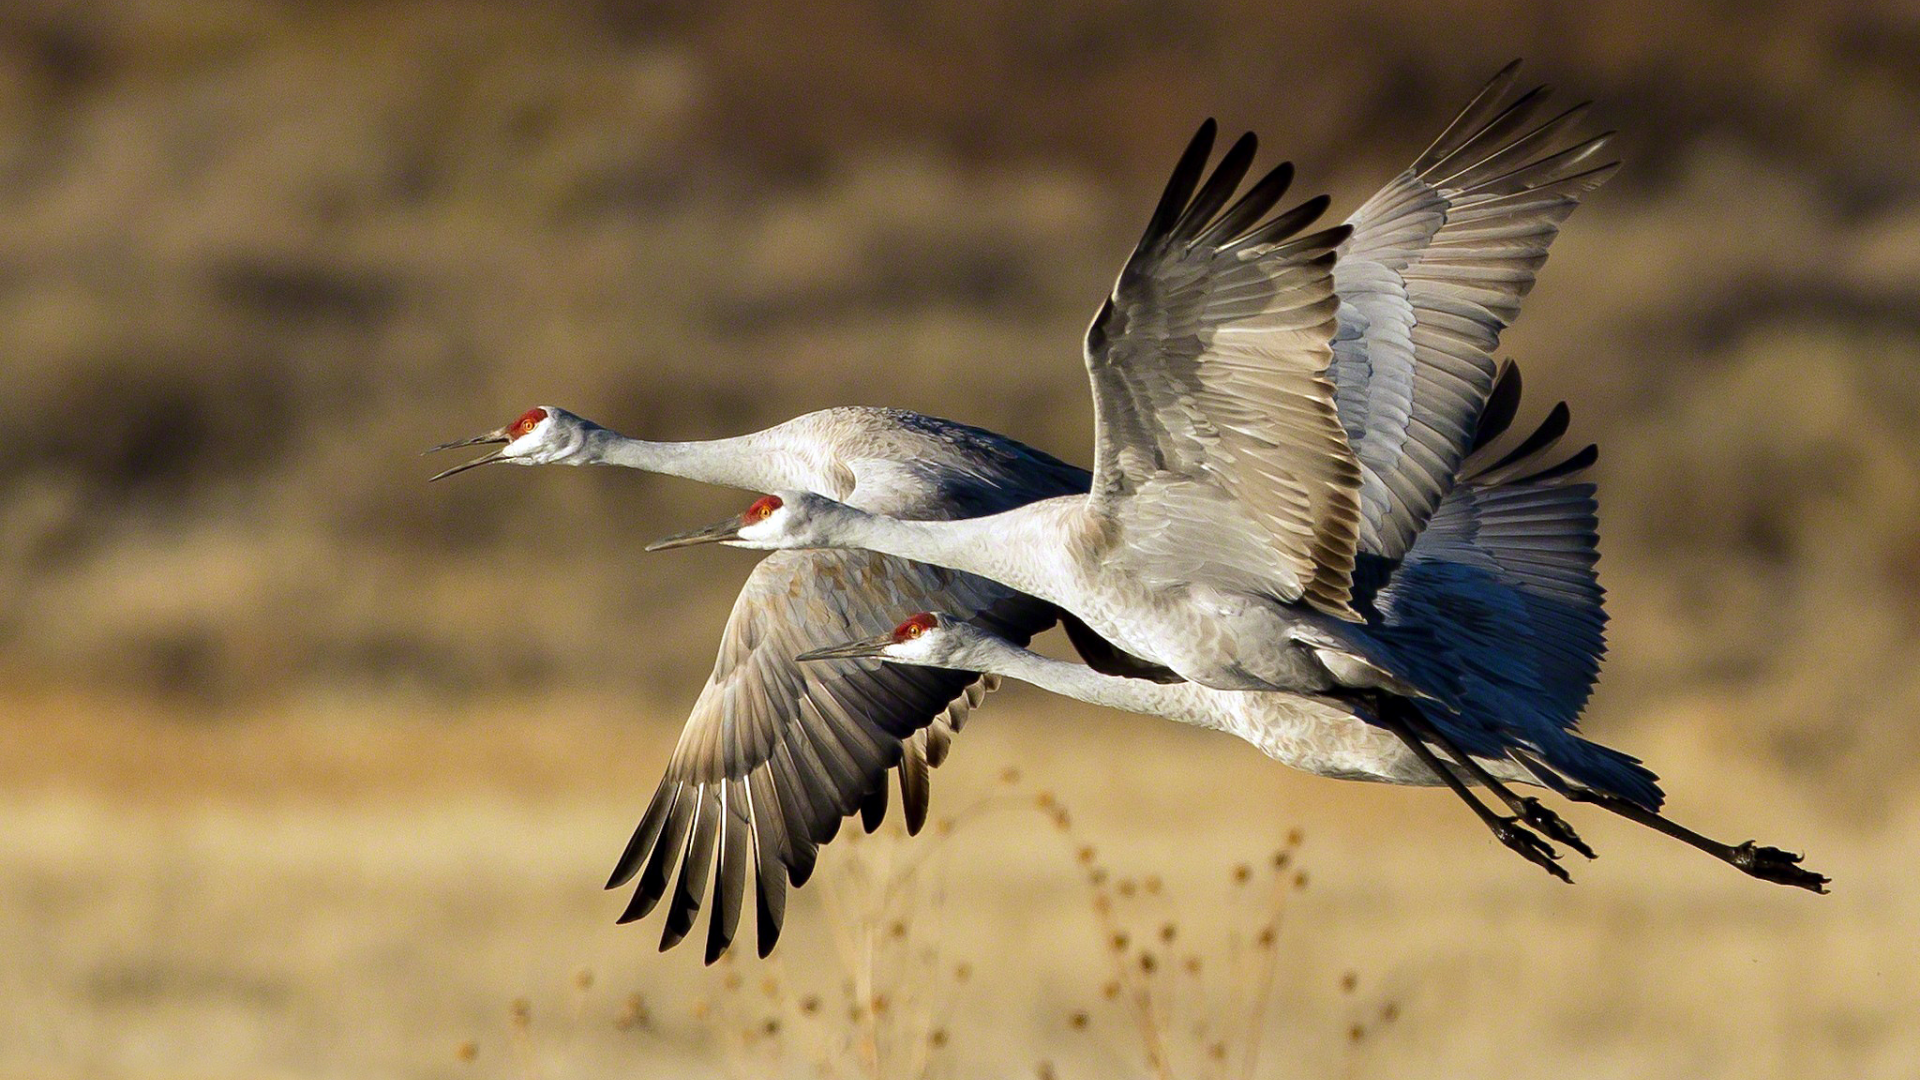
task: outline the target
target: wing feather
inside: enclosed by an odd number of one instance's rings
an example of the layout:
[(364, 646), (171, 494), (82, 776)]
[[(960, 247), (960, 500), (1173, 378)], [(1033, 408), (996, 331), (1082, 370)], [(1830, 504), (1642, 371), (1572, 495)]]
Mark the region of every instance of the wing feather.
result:
[(891, 629), (904, 614), (922, 610), (966, 611), (1004, 636), (1024, 642), (1053, 621), (1052, 608), (986, 580), (862, 551), (775, 552), (757, 566), (735, 602), (712, 674), (697, 701), (662, 780), (608, 883), (612, 888), (640, 879), (622, 922), (643, 917), (669, 898), (662, 947), (670, 947), (689, 934), (709, 893), (713, 896), (706, 946), (709, 963), (732, 945), (752, 881), (759, 949), (764, 956), (777, 940), (788, 886), (804, 883), (814, 867), (818, 846), (832, 839), (846, 815), (864, 812), (870, 827), (884, 814), (888, 771), (900, 767), (908, 824), (917, 830), (927, 813), (926, 771), (982, 690), (977, 674), (858, 661), (797, 662), (799, 652)]
[(745, 777), (727, 780), (721, 790), (720, 838), (713, 914), (710, 920), (705, 955), (706, 962), (711, 964), (725, 952), (735, 936), (743, 908), (753, 827), (749, 817), (750, 805)]
[(1586, 113), (1583, 103), (1540, 121), (1549, 90), (1541, 86), (1506, 102), (1516, 77), (1517, 61), (1498, 73), (1417, 160), (1348, 219), (1354, 231), (1340, 250), (1333, 276), (1340, 303), (1332, 369), (1341, 419), (1362, 469), (1360, 550), (1395, 560), (1404, 556), (1456, 477), (1496, 378), (1492, 354), (1544, 263), (1559, 228), (1581, 199), (1611, 176), (1615, 164), (1594, 164), (1610, 137), (1605, 134), (1565, 143)]
[(1121, 527), (1142, 576), (1258, 589), (1351, 620), (1348, 595), (1357, 535), (1359, 474), (1334, 405), (1327, 369), (1337, 301), (1332, 292), (1332, 250), (1346, 237), (1343, 228), (1297, 236), (1325, 209), (1324, 197), (1269, 218), (1291, 179), (1290, 165), (1273, 169), (1229, 205), (1255, 153), (1252, 135), (1240, 139), (1201, 185), (1215, 130), (1211, 120), (1198, 131), (1177, 166), (1151, 221), (1088, 333), (1086, 355), (1095, 400), (1097, 436), (1091, 507)]

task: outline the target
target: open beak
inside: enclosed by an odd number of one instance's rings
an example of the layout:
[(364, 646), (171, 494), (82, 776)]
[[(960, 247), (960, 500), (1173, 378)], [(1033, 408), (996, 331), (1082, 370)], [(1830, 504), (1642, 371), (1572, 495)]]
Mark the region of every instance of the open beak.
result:
[(703, 544), (724, 542), (738, 538), (743, 522), (739, 517), (735, 516), (707, 526), (662, 538), (646, 545), (644, 550), (650, 552)]
[[(485, 444), (505, 444), (511, 441), (504, 428), (474, 437), (442, 444), (423, 452), (424, 455), (446, 450)], [(474, 460), (445, 470), (429, 478), (430, 483), (479, 466), (504, 460), (503, 454), (498, 450)]]
[(892, 631), (876, 636), (815, 649), (797, 655), (795, 659), (801, 661), (840, 659), (871, 658), (883, 656), (885, 647), (893, 643)]

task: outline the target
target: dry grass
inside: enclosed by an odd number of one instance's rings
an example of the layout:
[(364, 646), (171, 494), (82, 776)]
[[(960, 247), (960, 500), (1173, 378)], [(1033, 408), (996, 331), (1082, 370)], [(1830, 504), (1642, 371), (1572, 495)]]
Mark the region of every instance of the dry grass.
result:
[[(819, 1076), (968, 1075), (1149, 1076), (1142, 1009), (1173, 1076), (1237, 1076), (1258, 1029), (1257, 1076), (1460, 1074), (1497, 1059), (1509, 1076), (1902, 1077), (1920, 1048), (1910, 1009), (1920, 989), (1905, 953), (1920, 928), (1920, 894), (1897, 854), (1920, 842), (1920, 807), (1888, 806), (1885, 826), (1864, 832), (1813, 808), (1828, 792), (1728, 762), (1684, 724), (1645, 750), (1672, 781), (1678, 817), (1721, 835), (1804, 845), (1837, 886), (1825, 899), (1757, 884), (1664, 839), (1590, 814), (1582, 823), (1603, 856), (1564, 888), (1502, 851), (1443, 793), (1345, 785), (1287, 774), (1231, 741), (1013, 694), (982, 715), (938, 780), (935, 811), (961, 818), (944, 836), (841, 838), (795, 903), (777, 957), (702, 969), (695, 951), (654, 952), (657, 925), (613, 926), (624, 898), (596, 889), (667, 748), (652, 728), (628, 730), (570, 706), (506, 710), (460, 722), (382, 715), (344, 722), (310, 714), (222, 730), (125, 717), (109, 729), (156, 764), (139, 782), (107, 753), (69, 754), (55, 722), (48, 751), (8, 778), (0, 820), (0, 1077), (365, 1076), (594, 1078), (617, 1075)], [(1277, 882), (1287, 905), (1270, 955), (1259, 951)], [(1310, 878), (1298, 891), (1270, 868), (1277, 846)], [(1277, 966), (1264, 1008), (1253, 963), (1264, 954)]]

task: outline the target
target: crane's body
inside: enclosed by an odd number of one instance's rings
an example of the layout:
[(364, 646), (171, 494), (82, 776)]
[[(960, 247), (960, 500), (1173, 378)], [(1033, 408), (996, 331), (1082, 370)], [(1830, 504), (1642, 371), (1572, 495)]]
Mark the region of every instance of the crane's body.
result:
[(1408, 786), (1448, 785), (1459, 791), (1480, 783), (1501, 792), (1511, 783), (1554, 789), (1574, 801), (1592, 803), (1697, 848), (1759, 879), (1824, 894), (1829, 879), (1799, 866), (1801, 856), (1750, 841), (1730, 846), (1693, 831), (1635, 802), (1553, 773), (1515, 746), (1492, 756), (1477, 755), (1448, 764), (1439, 757), (1450, 748), (1393, 735), (1344, 699), (1284, 693), (1223, 691), (1188, 683), (1167, 685), (1105, 675), (1080, 665), (1044, 657), (949, 615), (924, 612), (912, 615), (887, 634), (817, 650), (816, 657), (876, 656), (907, 665), (966, 668), (1024, 681), (1060, 695), (1126, 711), (1163, 717), (1242, 738), (1282, 764), (1323, 777)]
[(528, 428), (508, 439), (509, 429), (435, 449), (491, 442), (505, 443), (496, 453), (439, 473), (434, 480), (486, 463), (597, 465), (622, 467), (754, 491), (796, 488), (816, 491), (869, 511), (907, 518), (969, 517), (1003, 510), (1041, 498), (1086, 492), (1090, 475), (1043, 452), (987, 430), (902, 409), (847, 405), (808, 413), (763, 430), (727, 438), (696, 441), (652, 441), (628, 437), (554, 406), (537, 406), (522, 417)]
[[(1363, 716), (1346, 700), (1314, 694), (1224, 691), (1189, 682), (1161, 683), (1102, 674), (1084, 665), (1043, 656), (947, 614), (925, 613), (915, 616), (926, 631), (907, 639), (898, 627), (886, 637), (820, 650), (820, 655), (877, 656), (894, 662), (978, 671), (1025, 682), (1060, 696), (1132, 713), (1160, 717), (1239, 738), (1285, 766), (1322, 777), (1410, 786), (1439, 786), (1445, 781), (1399, 737)], [(1539, 784), (1535, 777), (1509, 758), (1482, 758), (1479, 763), (1505, 782)]]

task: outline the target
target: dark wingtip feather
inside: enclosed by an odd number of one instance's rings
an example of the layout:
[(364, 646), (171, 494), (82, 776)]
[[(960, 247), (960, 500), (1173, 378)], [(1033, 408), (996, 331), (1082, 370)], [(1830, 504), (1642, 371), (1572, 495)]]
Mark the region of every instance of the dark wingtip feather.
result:
[(667, 952), (679, 944), (685, 937), (691, 926), (691, 919), (684, 925), (679, 925), (670, 917), (664, 928), (658, 948), (660, 952)]
[(1283, 161), (1268, 171), (1238, 200), (1192, 242), (1197, 248), (1231, 243), (1252, 227), (1284, 197), (1294, 178), (1294, 167), (1291, 162)]
[(663, 832), (654, 844), (653, 850), (639, 879), (635, 894), (618, 922), (625, 923), (646, 917), (665, 895), (680, 851), (685, 842), (692, 816), (692, 805), (683, 790), (676, 797), (667, 814)]
[(1484, 471), (1483, 475), (1495, 474), (1548, 449), (1564, 435), (1570, 426), (1570, 409), (1563, 400), (1557, 403), (1535, 431), (1516, 448)]
[(860, 801), (859, 812), (863, 831), (868, 834), (875, 832), (884, 821), (889, 802), (888, 789), (883, 776), (880, 782)]
[(1519, 368), (1511, 359), (1504, 359), (1499, 365), (1494, 384), (1477, 422), (1469, 453), (1477, 452), (1507, 431), (1516, 415), (1522, 395), (1522, 381)]
[(1248, 171), (1257, 151), (1257, 138), (1251, 131), (1237, 139), (1215, 166), (1211, 175), (1188, 204), (1171, 230), (1171, 238), (1176, 241), (1195, 238), (1231, 198)]
[(763, 959), (770, 955), (779, 937), (784, 918), (787, 883), (782, 868), (776, 867), (770, 868), (763, 863), (756, 870), (756, 936), (758, 956)]
[[(1250, 230), (1222, 248), (1229, 252), (1264, 244), (1275, 244), (1285, 241), (1320, 217), (1330, 204), (1329, 196), (1322, 194), (1309, 199)], [(1292, 241), (1295, 245), (1336, 247), (1345, 241), (1352, 231), (1351, 226), (1343, 224)]]
[(1589, 444), (1560, 463), (1515, 479), (1512, 483), (1547, 483), (1578, 474), (1592, 467), (1597, 461), (1599, 454), (1597, 445)]
[(1162, 195), (1136, 249), (1136, 253), (1148, 249), (1170, 234), (1181, 217), (1199, 184), (1217, 132), (1217, 122), (1209, 116), (1200, 126), (1182, 154), (1170, 176)]
[(664, 952), (679, 944), (689, 933), (697, 916), (700, 904), (698, 900), (694, 899), (684, 904), (677, 893), (674, 903), (670, 904), (664, 924), (659, 949)]
[(622, 912), (615, 920), (616, 925), (625, 925), (642, 919), (651, 910), (651, 901), (643, 907), (641, 894), (636, 893)]
[(729, 948), (737, 932), (748, 884), (749, 856), (752, 845), (751, 824), (740, 800), (744, 800), (744, 781), (728, 781), (725, 809), (718, 854), (718, 864), (713, 891), (714, 911), (710, 919), (704, 962), (710, 965)]
[(763, 908), (757, 926), (756, 951), (758, 958), (763, 960), (769, 957), (777, 944), (780, 928), (778, 923), (768, 921)]
[(614, 889), (625, 885), (640, 869), (659, 837), (678, 794), (679, 785), (664, 781), (657, 787), (654, 795), (606, 883), (605, 888)]
[(804, 886), (810, 878), (817, 864), (817, 848), (816, 853), (805, 857), (796, 857), (788, 867), (788, 878), (792, 887), (797, 889)]
[(666, 915), (661, 946), (663, 950), (684, 939), (691, 929), (701, 908), (715, 856), (719, 817), (722, 812), (717, 792), (709, 789), (703, 791), (676, 885)]

